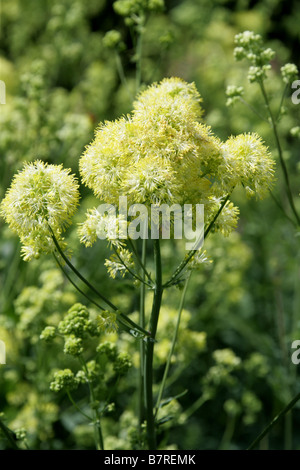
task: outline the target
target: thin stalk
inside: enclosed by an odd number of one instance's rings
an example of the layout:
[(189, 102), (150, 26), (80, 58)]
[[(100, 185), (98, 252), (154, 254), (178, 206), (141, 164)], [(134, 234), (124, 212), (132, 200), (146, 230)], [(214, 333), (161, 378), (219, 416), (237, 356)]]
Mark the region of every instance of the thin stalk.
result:
[(6, 277), (3, 283), (3, 286), (1, 290), (1, 302), (0, 302), (2, 305), (2, 298), (3, 300), (3, 310), (5, 310), (5, 306), (11, 301), (10, 298), (11, 294), (13, 293), (12, 288), (15, 284), (16, 276), (17, 271), (19, 266), (20, 260), (19, 243), (18, 246), (9, 265), (8, 272)]
[[(99, 410), (96, 408), (94, 411), (96, 419), (94, 422), (95, 431), (98, 436), (98, 442), (97, 444), (98, 450), (104, 450), (104, 445), (102, 431), (101, 427)], [(96, 402), (94, 390), (92, 383), (89, 379), (88, 376), (88, 370), (84, 359), (81, 355), (79, 358), (86, 376), (86, 377), (90, 392), (90, 396), (91, 402)]]
[(163, 291), (162, 280), (162, 272), (160, 248), (160, 243), (159, 239), (153, 240), (154, 246), (155, 274), (155, 285), (152, 309), (150, 321), (150, 337), (147, 341), (146, 357), (145, 364), (145, 390), (146, 406), (147, 432), (148, 444), (149, 450), (156, 450), (156, 442), (155, 419), (153, 411), (153, 361), (154, 347), (158, 321)]
[(292, 410), (286, 414), (284, 418), (284, 436), (285, 450), (292, 450), (293, 434), (293, 417)]
[(115, 311), (118, 311), (118, 308), (104, 296), (92, 285), (90, 283), (73, 265), (71, 262), (64, 253), (59, 244), (55, 236), (51, 227), (49, 226), (52, 236), (52, 238), (57, 249), (59, 253), (62, 257), (63, 259), (70, 268), (82, 282), (83, 282), (99, 297), (108, 305)]
[(131, 101), (133, 97), (129, 91), (127, 80), (125, 75), (124, 70), (120, 56), (119, 52), (116, 49), (115, 52), (115, 58), (117, 71), (120, 79), (121, 83), (126, 90), (127, 94)]
[(201, 395), (185, 412), (185, 416), (187, 420), (190, 416), (191, 416), (205, 403), (211, 399), (207, 396)]
[(142, 82), (142, 57), (143, 39), (143, 35), (144, 21), (139, 27), (138, 35), (137, 39), (136, 48), (136, 55), (137, 59), (136, 64), (136, 93), (138, 93), (140, 86)]
[(210, 223), (206, 229), (204, 233), (204, 239), (207, 237), (212, 228), (220, 214), (228, 201), (230, 197), (231, 193), (226, 196), (226, 197), (223, 201), (218, 211), (211, 222)]
[[(145, 418), (144, 388), (144, 375), (145, 349), (145, 345), (144, 341), (140, 341), (140, 364), (138, 382), (138, 415), (139, 431), (140, 437), (142, 430), (142, 424)], [(139, 325), (143, 328), (145, 328), (145, 298), (146, 292), (145, 287), (145, 283), (142, 283), (140, 287), (140, 300), (139, 321)], [(141, 262), (143, 266), (146, 266), (146, 246), (147, 240), (143, 238), (142, 243), (142, 253)], [(142, 270), (141, 276), (145, 281), (145, 270)]]
[[(147, 277), (149, 281), (149, 285), (150, 283), (152, 288), (152, 281), (151, 276), (147, 270), (146, 267), (145, 262), (144, 264), (142, 260), (140, 257), (134, 244), (130, 238), (128, 238), (128, 242), (131, 247), (133, 252), (134, 252), (136, 259), (142, 270), (145, 274)], [(143, 240), (146, 244), (147, 239)]]
[(20, 450), (15, 441), (13, 435), (14, 437), (14, 433), (0, 420), (0, 428), (7, 439), (11, 445), (14, 450)]
[(276, 116), (276, 121), (277, 123), (280, 116), (280, 114), (282, 107), (285, 95), (288, 88), (288, 84), (286, 84), (283, 91), (281, 98), (280, 104), (278, 110), (278, 112)]
[(235, 427), (235, 423), (236, 419), (235, 416), (229, 415), (231, 416), (227, 416), (227, 420), (225, 429), (221, 442), (219, 449), (220, 450), (226, 450), (228, 449), (232, 439), (232, 437), (234, 433)]
[(134, 322), (126, 315), (120, 312), (118, 314), (120, 315), (122, 319), (130, 325), (134, 330), (138, 330), (142, 333), (143, 333), (145, 337), (150, 337), (150, 332), (146, 330), (140, 326), (138, 325)]
[[(107, 299), (101, 294), (99, 292), (95, 287), (90, 284), (72, 264), (69, 260), (65, 255), (59, 245), (55, 237), (51, 228), (49, 227), (52, 233), (52, 236), (56, 247), (59, 253), (67, 264), (77, 276), (81, 280), (98, 296), (108, 304), (122, 319), (124, 321), (130, 325), (134, 330), (138, 330), (146, 336), (150, 336), (149, 332), (142, 328), (137, 324), (131, 320), (128, 316), (119, 311), (119, 309), (115, 306)], [(87, 298), (101, 309), (103, 310), (103, 307), (96, 303), (92, 300), (77, 287), (73, 281), (71, 281), (69, 275), (67, 277), (75, 288), (81, 293), (87, 297)]]
[[(285, 340), (287, 334), (285, 324), (285, 315), (282, 294), (279, 290), (275, 290), (275, 299), (277, 318), (278, 335), (279, 343), (280, 348), (282, 357), (282, 364), (288, 374), (290, 375), (290, 365), (289, 354), (286, 343), (286, 338)], [(292, 411), (291, 411), (285, 415), (284, 422), (284, 434), (285, 450), (291, 450), (292, 446), (292, 436), (293, 428)], [(289, 400), (291, 397), (290, 385), (288, 388)]]
[(113, 247), (114, 250), (116, 255), (121, 263), (129, 273), (133, 277), (140, 282), (148, 286), (148, 287), (152, 287), (149, 283), (135, 273), (128, 267), (115, 247)]
[(82, 295), (88, 300), (96, 306), (103, 311), (105, 310), (103, 307), (96, 302), (79, 288), (76, 284), (71, 278), (63, 267), (59, 261), (59, 260), (55, 254), (54, 252), (53, 254), (55, 260), (61, 270), (68, 280), (78, 292)]
[(92, 422), (93, 420), (93, 418), (84, 413), (81, 409), (76, 403), (73, 398), (70, 392), (68, 390), (67, 393), (69, 399), (72, 404), (82, 416), (83, 416), (87, 419)]
[(114, 385), (111, 388), (110, 392), (106, 400), (105, 405), (103, 408), (103, 410), (108, 406), (110, 401), (116, 390), (120, 379), (120, 374), (118, 374)]
[[(176, 269), (171, 277), (163, 287), (168, 287), (173, 284), (176, 279), (186, 266), (192, 258), (196, 252), (198, 250), (190, 250), (178, 267)], [(218, 211), (206, 229), (204, 233), (204, 239), (207, 237), (214, 224), (222, 211), (228, 200), (229, 200), (230, 195), (229, 193), (223, 201)]]
[(285, 210), (282, 205), (274, 195), (272, 191), (270, 189), (269, 192), (271, 196), (275, 203), (283, 213), (284, 215), (294, 226), (296, 229), (297, 225), (296, 222), (290, 217), (289, 216), (285, 211)]
[(282, 409), (282, 410), (269, 424), (250, 445), (247, 450), (251, 450), (255, 448), (264, 437), (269, 433), (272, 428), (278, 421), (281, 418), (287, 414), (300, 399), (300, 393), (298, 393), (289, 403), (286, 407)]
[(266, 118), (261, 115), (256, 109), (241, 97), (239, 97), (240, 102), (242, 103), (247, 107), (262, 120), (265, 122), (269, 122)]
[(300, 225), (300, 218), (295, 207), (292, 193), (287, 168), (283, 156), (283, 154), (279, 137), (275, 118), (274, 118), (272, 110), (271, 110), (269, 101), (264, 85), (263, 81), (260, 81), (259, 83), (266, 105), (271, 121), (272, 127), (274, 134), (278, 152), (281, 166), (285, 182), (287, 196), (291, 209), (295, 216), (298, 225)]
[(177, 368), (172, 375), (167, 378), (166, 385), (166, 387), (169, 387), (178, 380), (182, 373), (186, 370), (186, 366), (185, 365), (181, 366), (180, 367), (179, 363)]
[(175, 330), (173, 336), (172, 342), (167, 361), (164, 372), (163, 378), (160, 387), (156, 404), (155, 411), (155, 416), (156, 416), (160, 407), (161, 402), (167, 379), (171, 363), (171, 360), (174, 352), (175, 346), (177, 340), (182, 311), (185, 299), (186, 293), (191, 275), (191, 270), (185, 281), (184, 289), (183, 289), (178, 310), (178, 314), (177, 319)]

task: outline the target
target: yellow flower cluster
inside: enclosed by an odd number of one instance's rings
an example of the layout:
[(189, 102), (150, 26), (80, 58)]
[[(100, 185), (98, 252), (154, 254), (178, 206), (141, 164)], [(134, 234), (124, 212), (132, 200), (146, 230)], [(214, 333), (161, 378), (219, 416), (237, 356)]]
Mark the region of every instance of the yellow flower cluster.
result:
[[(186, 82), (178, 78), (168, 78), (152, 85), (140, 94), (134, 103), (132, 113), (113, 122), (106, 122), (97, 129), (94, 141), (87, 147), (79, 162), (81, 176), (84, 183), (91, 188), (96, 196), (104, 202), (118, 206), (120, 196), (126, 196), (128, 205), (140, 203), (149, 207), (153, 205), (172, 204), (204, 204), (205, 223), (211, 222), (217, 213), (224, 199), (237, 185), (242, 184), (249, 196), (264, 197), (273, 182), (274, 164), (268, 151), (257, 134), (245, 134), (230, 138), (225, 142), (214, 136), (209, 126), (201, 122), (202, 115), (201, 98), (194, 84)], [(24, 169), (16, 175), (0, 207), (0, 213), (14, 231), (18, 233), (23, 244), (22, 251), (25, 260), (53, 251), (54, 246), (49, 226), (58, 240), (62, 242), (61, 233), (70, 222), (78, 204), (79, 194), (76, 178), (60, 165), (49, 165), (38, 160), (26, 165)], [(88, 246), (104, 236), (118, 247), (120, 243), (114, 238), (116, 220), (120, 220), (120, 214), (101, 215), (95, 208), (88, 212), (86, 222), (79, 227), (80, 240)], [(239, 210), (228, 200), (214, 228), (226, 235), (236, 227)]]
[[(242, 184), (246, 189), (248, 196), (264, 197), (272, 183), (274, 164), (267, 149), (256, 134), (247, 134), (229, 138), (225, 143), (212, 134), (210, 127), (201, 122), (203, 111), (201, 107), (201, 98), (194, 84), (186, 82), (178, 78), (167, 78), (158, 84), (154, 84), (140, 94), (134, 104), (132, 114), (112, 122), (105, 122), (96, 130), (95, 139), (86, 149), (80, 160), (80, 172), (84, 183), (93, 190), (95, 196), (107, 203), (118, 205), (119, 196), (127, 196), (128, 204), (141, 203), (149, 206), (153, 204), (205, 204), (205, 221), (210, 221), (219, 209), (222, 199), (232, 191), (235, 186)], [(228, 227), (220, 226), (221, 231), (226, 234), (236, 226), (238, 210), (228, 202), (226, 218), (229, 222)]]
[(38, 256), (43, 252), (48, 253), (54, 251), (54, 244), (51, 235), (50, 227), (58, 240), (62, 240), (61, 234), (70, 223), (79, 201), (78, 185), (75, 177), (70, 174), (70, 170), (63, 169), (61, 165), (50, 165), (38, 160), (33, 163), (26, 164), (23, 170), (16, 175), (0, 206), (0, 212), (13, 231), (19, 235), (23, 246), (22, 253), (26, 261)]
[(242, 183), (249, 197), (256, 195), (260, 198), (265, 197), (272, 184), (274, 176), (274, 163), (271, 159), (268, 151), (261, 139), (257, 134), (243, 134), (235, 137), (230, 137), (223, 146), (224, 152), (224, 162), (220, 167), (219, 171), (223, 178), (229, 182), (229, 185), (235, 186)]

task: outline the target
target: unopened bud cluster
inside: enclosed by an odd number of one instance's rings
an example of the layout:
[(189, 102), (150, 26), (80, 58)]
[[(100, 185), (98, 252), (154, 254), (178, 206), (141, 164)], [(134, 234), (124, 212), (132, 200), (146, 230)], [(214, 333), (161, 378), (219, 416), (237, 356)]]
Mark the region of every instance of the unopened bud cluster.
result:
[(270, 48), (264, 48), (262, 37), (258, 34), (251, 31), (245, 31), (235, 36), (235, 42), (237, 46), (234, 51), (234, 55), (236, 60), (248, 59), (251, 64), (249, 69), (248, 78), (250, 82), (259, 82), (266, 78), (266, 72), (271, 69), (270, 61), (274, 58), (275, 52)]

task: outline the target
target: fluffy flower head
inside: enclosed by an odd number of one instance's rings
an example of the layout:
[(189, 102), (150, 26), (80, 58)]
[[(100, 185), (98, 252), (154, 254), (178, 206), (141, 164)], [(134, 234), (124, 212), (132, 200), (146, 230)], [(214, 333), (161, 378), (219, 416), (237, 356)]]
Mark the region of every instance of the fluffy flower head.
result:
[[(202, 115), (201, 98), (194, 83), (187, 83), (181, 79), (172, 77), (151, 85), (137, 97), (131, 114), (113, 122), (106, 122), (97, 129), (94, 141), (89, 145), (80, 160), (80, 171), (83, 181), (100, 200), (118, 207), (120, 196), (127, 196), (128, 205), (142, 204), (148, 207), (152, 205), (172, 204), (205, 204), (205, 222), (209, 223), (217, 212), (224, 197), (231, 193), (235, 186), (242, 184), (246, 189), (248, 195), (265, 196), (272, 182), (274, 170), (272, 161), (268, 151), (257, 134), (248, 134), (232, 137), (224, 143), (212, 133), (211, 128), (201, 121)], [(99, 219), (95, 211), (90, 211), (87, 216), (87, 220), (80, 228), (81, 241), (90, 246), (97, 238), (96, 234), (99, 229)], [(227, 204), (223, 223), (219, 225), (219, 230), (226, 234), (236, 226), (238, 210), (232, 205)]]
[(227, 140), (224, 146), (225, 156), (225, 167), (220, 167), (226, 176), (226, 172), (231, 185), (243, 184), (249, 197), (256, 194), (259, 198), (265, 197), (273, 182), (274, 176), (274, 162), (271, 157), (270, 153), (257, 134), (242, 134), (237, 136), (231, 137)]
[(50, 226), (56, 237), (60, 239), (62, 231), (70, 224), (71, 218), (77, 207), (79, 199), (78, 185), (74, 176), (70, 174), (70, 170), (63, 169), (61, 165), (50, 165), (38, 160), (32, 163), (26, 164), (23, 170), (16, 175), (0, 206), (0, 212), (13, 231), (18, 234), (23, 245), (22, 251), (25, 260), (37, 257), (43, 252), (53, 252), (53, 242), (51, 237)]
[(169, 203), (199, 202), (199, 196), (209, 192), (210, 180), (202, 175), (209, 161), (220, 154), (219, 141), (211, 133), (209, 127), (199, 122), (203, 112), (200, 105), (201, 99), (194, 84), (189, 84), (178, 78), (170, 78), (153, 85), (140, 94), (134, 105), (132, 115), (113, 122), (107, 122), (100, 126), (96, 132), (95, 139), (87, 148), (80, 161), (80, 171), (84, 183), (91, 188), (96, 196), (108, 203), (117, 204), (120, 195), (127, 195), (130, 203), (154, 204)]

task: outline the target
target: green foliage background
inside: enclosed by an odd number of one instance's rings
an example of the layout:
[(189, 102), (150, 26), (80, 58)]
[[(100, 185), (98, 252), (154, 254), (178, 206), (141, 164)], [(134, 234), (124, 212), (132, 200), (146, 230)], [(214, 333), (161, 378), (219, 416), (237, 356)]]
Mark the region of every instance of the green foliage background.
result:
[[(244, 449), (299, 390), (299, 367), (291, 362), (291, 342), (300, 338), (299, 236), (270, 198), (261, 202), (247, 200), (237, 191), (235, 197), (241, 212), (238, 230), (226, 239), (211, 235), (205, 247), (213, 262), (193, 275), (189, 290), (167, 390), (168, 396), (177, 396), (164, 409), (166, 420), (161, 427), (160, 449)], [(1, 0), (0, 79), (6, 83), (6, 105), (1, 105), (0, 126), (0, 199), (4, 195), (13, 175), (25, 162), (38, 158), (51, 163), (62, 163), (78, 175), (78, 160), (84, 148), (91, 140), (94, 129), (100, 121), (114, 119), (130, 111), (135, 92), (135, 68), (134, 41), (122, 18), (115, 13), (112, 2), (103, 0)], [(300, 45), (300, 4), (296, 1), (267, 0), (261, 1), (237, 0), (166, 0), (164, 11), (151, 15), (144, 36), (142, 71), (143, 84), (148, 84), (168, 76), (177, 76), (195, 83), (202, 97), (206, 121), (222, 139), (243, 132), (259, 132), (277, 159), (272, 133), (269, 126), (241, 104), (227, 109), (225, 91), (228, 84), (244, 85), (248, 103), (264, 111), (257, 85), (248, 86), (246, 66), (233, 60), (234, 35), (248, 29), (259, 33), (277, 53), (268, 82), (272, 105), (276, 106), (283, 87), (279, 74), (280, 67), (287, 62), (300, 63), (298, 52)], [(55, 394), (48, 389), (53, 368), (76, 367), (75, 362), (64, 355), (60, 343), (49, 345), (41, 342), (39, 336), (44, 326), (58, 323), (74, 301), (84, 302), (62, 276), (51, 258), (25, 263), (20, 259), (18, 241), (0, 220), (0, 338), (6, 342), (8, 364), (0, 366), (0, 411), (6, 424), (13, 430), (26, 429), (28, 447), (38, 449), (93, 449), (92, 429), (70, 404), (64, 394)], [(121, 378), (113, 395), (114, 406), (103, 421), (107, 449), (129, 449), (135, 446), (134, 434), (136, 407), (134, 392), (136, 386), (137, 344), (133, 338), (123, 333), (102, 338), (116, 343), (119, 350), (130, 353), (133, 365), (126, 376)], [(128, 281), (109, 281), (103, 262), (109, 251), (103, 241), (88, 250), (79, 245), (75, 224), (83, 221), (86, 208), (92, 205), (91, 193), (82, 187), (82, 203), (68, 234), (72, 246), (74, 265), (134, 316), (138, 306), (137, 291)], [(300, 125), (299, 108), (288, 98), (280, 127), (294, 194), (300, 191), (299, 141), (290, 135), (290, 128)], [(156, 363), (156, 380), (161, 379), (175, 322), (179, 293), (166, 294), (160, 321)], [(300, 448), (300, 412), (297, 404), (293, 411), (277, 424), (260, 446), (269, 449)], [(111, 29), (120, 30), (125, 47), (120, 53), (127, 79), (127, 89), (119, 78), (115, 52), (104, 45), (103, 37)], [(183, 254), (181, 245), (164, 243), (162, 247), (166, 272), (173, 272), (175, 254)], [(103, 395), (113, 389), (114, 375), (108, 357), (101, 359)], [(277, 169), (276, 194), (283, 194), (282, 177)], [(93, 342), (87, 346), (87, 358), (93, 358)], [(9, 448), (6, 440), (0, 435), (0, 449)], [(76, 397), (79, 403), (84, 399), (85, 390), (79, 390)]]

